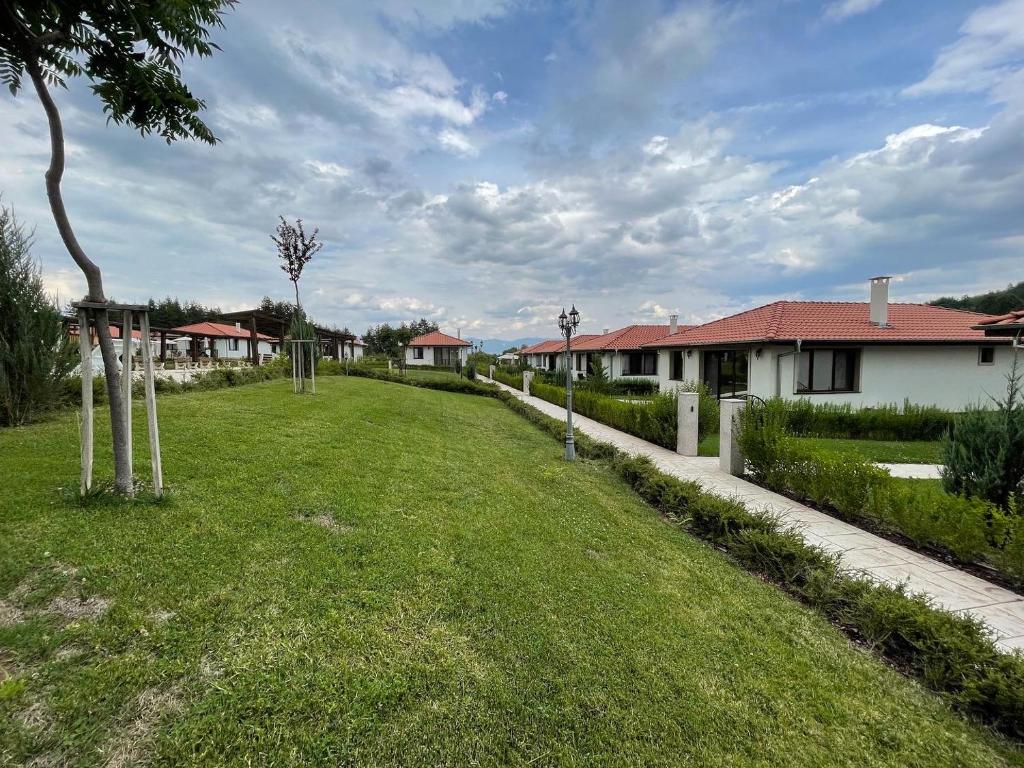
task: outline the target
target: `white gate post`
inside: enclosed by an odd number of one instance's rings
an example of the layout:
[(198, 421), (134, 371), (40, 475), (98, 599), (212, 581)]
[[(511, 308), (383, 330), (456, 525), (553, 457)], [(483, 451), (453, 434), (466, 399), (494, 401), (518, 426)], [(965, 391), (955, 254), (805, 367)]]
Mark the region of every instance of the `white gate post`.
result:
[(677, 453), (686, 456), (698, 456), (698, 417), (699, 395), (695, 392), (678, 392), (677, 437)]
[(719, 461), (720, 469), (734, 476), (741, 476), (744, 472), (744, 458), (738, 442), (738, 418), (740, 411), (746, 406), (746, 401), (742, 399), (721, 399), (720, 404), (720, 454)]
[(529, 395), (530, 393), (531, 385), (534, 374), (532, 371), (523, 371), (523, 394)]

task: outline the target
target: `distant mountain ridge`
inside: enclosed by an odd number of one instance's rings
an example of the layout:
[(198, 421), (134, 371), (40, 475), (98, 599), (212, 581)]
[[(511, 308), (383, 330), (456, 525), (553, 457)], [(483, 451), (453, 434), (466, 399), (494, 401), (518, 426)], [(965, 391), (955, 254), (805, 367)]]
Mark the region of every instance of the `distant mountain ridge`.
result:
[[(542, 337), (525, 337), (516, 339), (482, 339), (484, 352), (492, 354), (500, 354), (506, 349), (513, 346), (518, 348), (527, 345), (532, 345), (545, 339)], [(470, 338), (474, 343), (482, 341), (480, 339), (474, 338)]]

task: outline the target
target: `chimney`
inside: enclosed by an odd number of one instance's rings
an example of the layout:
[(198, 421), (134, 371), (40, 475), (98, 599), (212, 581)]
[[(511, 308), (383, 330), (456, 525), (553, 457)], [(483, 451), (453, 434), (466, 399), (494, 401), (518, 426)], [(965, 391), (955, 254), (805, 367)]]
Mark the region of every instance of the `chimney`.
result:
[(606, 335), (610, 333), (610, 329), (608, 328), (604, 328), (602, 332), (602, 335)]
[(870, 322), (874, 325), (881, 327), (888, 327), (888, 287), (891, 276), (878, 276), (870, 279)]
[(457, 338), (460, 339), (461, 339), (461, 328), (458, 328), (457, 331)]
[(241, 324), (240, 322), (236, 322), (235, 325), (235, 329), (239, 331), (241, 331)]
[(670, 314), (669, 317), (669, 335), (676, 334), (678, 330), (678, 314)]

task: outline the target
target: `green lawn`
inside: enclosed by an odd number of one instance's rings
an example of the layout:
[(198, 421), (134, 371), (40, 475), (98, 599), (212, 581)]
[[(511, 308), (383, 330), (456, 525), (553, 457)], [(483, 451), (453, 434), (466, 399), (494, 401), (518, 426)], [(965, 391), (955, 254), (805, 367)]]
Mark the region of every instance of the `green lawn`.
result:
[[(74, 503), (60, 490), (76, 484), (77, 428), (72, 414), (35, 427), (0, 432), (0, 679), (0, 763), (123, 765), (145, 760), (162, 765), (622, 765), (983, 766), (1021, 764), (1021, 751), (951, 712), (941, 700), (855, 647), (823, 619), (667, 524), (597, 462), (563, 463), (561, 446), (495, 401), (355, 378), (322, 378), (317, 396), (292, 396), (289, 381), (160, 398), (165, 474), (175, 493), (164, 504)], [(136, 409), (136, 446), (145, 447), (142, 412)]]
[[(941, 463), (941, 444), (937, 441), (883, 441), (852, 439), (812, 438), (793, 438), (800, 443), (809, 447), (858, 456), (874, 462), (891, 463)], [(699, 456), (717, 456), (719, 451), (719, 436), (714, 434), (706, 437), (699, 445)]]

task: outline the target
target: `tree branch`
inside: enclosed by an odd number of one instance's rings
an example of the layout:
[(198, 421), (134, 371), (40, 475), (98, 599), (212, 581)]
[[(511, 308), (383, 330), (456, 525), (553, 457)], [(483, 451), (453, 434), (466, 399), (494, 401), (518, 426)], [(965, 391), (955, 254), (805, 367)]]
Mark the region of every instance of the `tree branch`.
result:
[(27, 62), (26, 67), (48, 120), (51, 146), (51, 154), (50, 163), (45, 175), (47, 195), (58, 230), (65, 245), (73, 259), (85, 275), (88, 287), (88, 300), (96, 302), (105, 302), (101, 273), (99, 267), (89, 259), (78, 242), (70, 223), (64, 204), (60, 185), (64, 170), (64, 137), (59, 111), (48, 89), (38, 60), (33, 58)]

